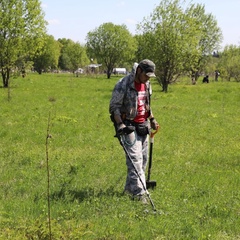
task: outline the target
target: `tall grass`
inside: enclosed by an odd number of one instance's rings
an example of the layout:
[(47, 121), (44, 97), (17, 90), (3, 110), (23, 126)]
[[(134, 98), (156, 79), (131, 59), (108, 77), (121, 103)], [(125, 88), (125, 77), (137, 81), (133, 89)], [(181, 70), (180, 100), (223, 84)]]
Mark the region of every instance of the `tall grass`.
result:
[[(48, 152), (50, 176), (50, 190), (52, 235), (52, 239), (240, 239), (239, 221), (240, 207), (240, 195), (239, 191), (240, 181), (240, 87), (239, 83), (223, 82), (215, 82), (193, 85), (186, 83), (171, 85), (167, 94), (161, 92), (160, 86), (153, 79), (152, 109), (162, 129), (155, 136), (153, 151), (152, 179), (157, 180), (157, 188), (150, 193), (158, 212), (154, 215), (150, 205), (146, 207), (122, 195), (126, 174), (125, 158), (123, 151), (114, 137), (114, 130), (108, 114), (108, 108), (111, 92), (118, 78), (106, 79), (105, 76), (77, 78), (71, 75), (46, 74), (41, 76), (32, 74), (23, 79), (19, 78), (13, 80), (10, 89), (11, 97), (9, 102), (7, 89), (0, 88), (1, 111), (0, 121), (0, 239), (49, 239), (47, 193), (48, 180), (46, 167), (46, 137), (48, 126), (51, 136), (48, 140)], [(48, 120), (49, 112), (51, 117), (49, 127)]]

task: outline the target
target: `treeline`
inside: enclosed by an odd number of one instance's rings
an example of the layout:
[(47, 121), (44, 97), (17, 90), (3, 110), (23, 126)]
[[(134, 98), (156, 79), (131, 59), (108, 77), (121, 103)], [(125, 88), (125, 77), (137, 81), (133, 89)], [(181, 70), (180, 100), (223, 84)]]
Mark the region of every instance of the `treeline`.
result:
[(77, 42), (75, 42), (70, 39), (64, 39), (66, 38), (55, 40), (53, 36), (47, 36), (42, 47), (39, 51), (39, 53), (35, 55), (32, 61), (32, 65), (35, 71), (41, 74), (43, 70), (45, 72), (62, 70), (69, 71), (73, 72), (80, 67), (86, 66), (89, 62), (89, 58), (87, 56), (86, 51), (86, 47)]
[(87, 34), (86, 41), (84, 45), (65, 38), (56, 40), (53, 36), (48, 35), (46, 29), (47, 24), (44, 18), (44, 13), (41, 8), (40, 1), (22, 0), (14, 0), (10, 1), (1, 1), (0, 6), (0, 65), (4, 88), (8, 86), (12, 71), (20, 71), (24, 75), (28, 69), (33, 69), (40, 74), (44, 71), (56, 71), (63, 70), (72, 72), (79, 68), (83, 68), (91, 63), (102, 63), (101, 67), (110, 79), (112, 73), (112, 69), (116, 67), (125, 67), (130, 71), (133, 64), (147, 57), (155, 62), (158, 82), (162, 85), (163, 91), (167, 91), (168, 84), (178, 80), (181, 75), (187, 75), (195, 82), (201, 74), (211, 75), (216, 71), (220, 72), (222, 79), (240, 81), (240, 46), (232, 45), (219, 49), (223, 36), (216, 19), (211, 13), (206, 13), (204, 5), (191, 3), (187, 4), (178, 0), (163, 0), (153, 11), (149, 17), (143, 16), (143, 21), (137, 25), (137, 32), (134, 36), (130, 33), (125, 25), (116, 25), (110, 22), (102, 24)]

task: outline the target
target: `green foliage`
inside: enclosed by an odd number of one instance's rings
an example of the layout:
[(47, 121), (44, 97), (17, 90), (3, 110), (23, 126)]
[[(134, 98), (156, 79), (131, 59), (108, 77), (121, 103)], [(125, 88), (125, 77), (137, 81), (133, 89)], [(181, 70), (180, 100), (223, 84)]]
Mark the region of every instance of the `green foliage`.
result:
[(94, 30), (88, 33), (86, 38), (87, 42), (86, 45), (89, 58), (97, 59), (97, 62), (103, 64), (103, 66), (107, 68), (107, 77), (110, 78), (113, 67), (118, 67), (122, 64), (126, 62), (132, 62), (136, 48), (135, 40), (127, 29), (125, 25), (115, 25), (112, 23), (104, 23)]
[(221, 75), (221, 76), (229, 81), (230, 81), (232, 77), (235, 80), (239, 82), (240, 80), (240, 46), (231, 45), (227, 45), (229, 46), (226, 46), (220, 56), (218, 68), (220, 69)]
[(220, 48), (220, 44), (222, 40), (222, 34), (221, 30), (218, 26), (216, 18), (210, 13), (206, 13), (204, 5), (198, 4), (193, 4), (186, 10), (186, 14), (189, 18), (189, 23), (192, 23), (191, 30), (191, 35), (190, 39), (197, 39), (196, 44), (191, 46), (189, 53), (186, 57), (192, 60), (190, 61), (186, 61), (186, 70), (191, 74), (195, 74), (203, 71), (206, 66), (208, 65), (209, 61), (209, 57), (212, 56), (213, 51)]
[(40, 74), (44, 71), (46, 72), (52, 69), (57, 69), (59, 57), (60, 57), (60, 52), (61, 48), (60, 47), (60, 43), (53, 38), (55, 37), (48, 35), (46, 35), (44, 39), (45, 39), (43, 47), (37, 52), (34, 58), (34, 67), (36, 71)]
[(139, 48), (137, 52), (138, 58), (151, 58), (156, 64), (157, 72), (159, 77), (159, 81), (163, 87), (163, 91), (167, 91), (168, 83), (174, 82), (182, 73), (186, 72), (191, 75), (201, 70), (202, 66), (206, 66), (206, 55), (210, 55), (217, 46), (221, 39), (221, 31), (217, 26), (217, 22), (211, 14), (206, 14), (204, 6), (197, 4), (190, 4), (185, 10), (180, 0), (176, 0), (172, 1), (168, 0), (163, 0), (154, 10), (150, 17), (144, 19), (142, 23), (138, 25), (139, 31), (143, 35), (138, 37), (138, 46)]
[(0, 27), (1, 31), (0, 36), (0, 57), (1, 61), (0, 66), (2, 72), (3, 84), (4, 87), (8, 87), (8, 83), (11, 69), (15, 67), (15, 63), (19, 57), (22, 59), (33, 55), (41, 46), (42, 42), (46, 29), (46, 23), (44, 19), (44, 15), (41, 9), (40, 2), (37, 0), (2, 0), (0, 3)]
[(64, 39), (58, 39), (62, 46), (61, 51), (61, 55), (59, 59), (59, 65), (60, 69), (74, 71), (80, 67), (84, 67), (89, 64), (89, 60), (86, 53), (86, 48), (79, 43), (77, 42), (73, 42), (72, 40), (63, 38)]
[(154, 137), (152, 179), (157, 180), (157, 188), (150, 193), (158, 211), (154, 215), (150, 205), (144, 206), (139, 202), (130, 200), (127, 196), (122, 195), (126, 176), (125, 155), (114, 135), (113, 126), (109, 118), (108, 108), (112, 90), (118, 78), (114, 77), (110, 80), (100, 75), (95, 78), (76, 78), (70, 74), (31, 74), (23, 78), (14, 79), (11, 102), (7, 98), (7, 89), (0, 88), (1, 109), (0, 148), (0, 239), (49, 239), (47, 220), (47, 183), (45, 139), (46, 139), (49, 112), (51, 113), (49, 146), (50, 194), (52, 219), (52, 239), (212, 239), (225, 240), (239, 239), (240, 235), (239, 206), (240, 208), (239, 179), (240, 168), (239, 161), (239, 117), (240, 85), (235, 82), (215, 82), (210, 79), (210, 84), (193, 84), (185, 82), (169, 85), (169, 94), (161, 93), (157, 81), (153, 80), (153, 88), (152, 107), (156, 118), (162, 127)]

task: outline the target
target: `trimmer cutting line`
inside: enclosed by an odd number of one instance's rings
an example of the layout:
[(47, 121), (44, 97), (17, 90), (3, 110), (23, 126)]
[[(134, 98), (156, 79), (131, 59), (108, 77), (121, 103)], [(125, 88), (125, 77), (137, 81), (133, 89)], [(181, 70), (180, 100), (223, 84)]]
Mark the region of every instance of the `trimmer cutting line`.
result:
[(152, 155), (153, 147), (154, 139), (154, 135), (158, 132), (159, 126), (156, 130), (156, 131), (150, 133), (150, 144), (149, 159), (148, 173), (146, 183), (147, 189), (152, 188), (150, 189), (154, 189), (155, 188), (157, 184), (156, 181), (152, 180), (150, 180), (151, 171), (152, 165)]

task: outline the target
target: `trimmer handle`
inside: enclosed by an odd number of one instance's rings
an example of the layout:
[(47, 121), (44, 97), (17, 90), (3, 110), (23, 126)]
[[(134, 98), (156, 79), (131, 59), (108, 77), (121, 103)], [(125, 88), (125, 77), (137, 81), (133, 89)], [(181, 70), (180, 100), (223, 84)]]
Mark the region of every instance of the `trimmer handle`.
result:
[(154, 136), (158, 131), (160, 127), (159, 125), (155, 131), (151, 131), (150, 136), (150, 138), (153, 138)]

